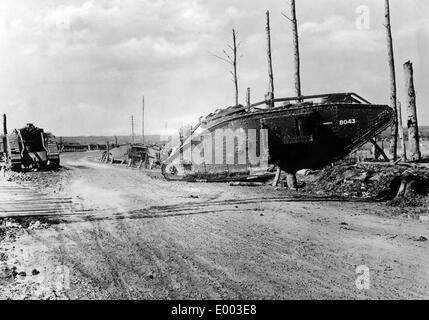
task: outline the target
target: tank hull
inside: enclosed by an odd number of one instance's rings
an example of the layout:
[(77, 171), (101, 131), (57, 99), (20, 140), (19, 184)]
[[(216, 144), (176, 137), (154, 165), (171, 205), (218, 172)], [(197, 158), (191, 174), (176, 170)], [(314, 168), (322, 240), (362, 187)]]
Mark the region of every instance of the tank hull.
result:
[(32, 126), (21, 129), (16, 129), (10, 134), (5, 135), (2, 140), (4, 145), (3, 148), (7, 167), (14, 171), (20, 171), (33, 168), (50, 169), (57, 169), (60, 165), (60, 153), (54, 136), (49, 133), (45, 133), (42, 129)]
[(328, 104), (304, 106), (288, 106), (243, 113), (224, 117), (209, 122), (185, 141), (162, 165), (163, 175), (169, 180), (188, 180), (225, 181), (262, 178), (271, 176), (274, 167), (279, 167), (286, 172), (293, 173), (301, 169), (317, 169), (343, 158), (389, 127), (393, 120), (393, 112), (388, 106), (356, 103), (332, 103)]

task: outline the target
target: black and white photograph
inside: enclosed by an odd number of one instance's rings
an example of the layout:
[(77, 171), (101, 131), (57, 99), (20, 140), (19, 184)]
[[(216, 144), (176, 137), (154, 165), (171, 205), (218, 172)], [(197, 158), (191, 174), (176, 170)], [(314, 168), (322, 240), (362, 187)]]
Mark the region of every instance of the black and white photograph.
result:
[(262, 302), (332, 300), (429, 300), (429, 103), (429, 2), (424, 0), (233, 0), (0, 0), (0, 300), (130, 300), (166, 302), (156, 307), (168, 319), (251, 318), (263, 315)]

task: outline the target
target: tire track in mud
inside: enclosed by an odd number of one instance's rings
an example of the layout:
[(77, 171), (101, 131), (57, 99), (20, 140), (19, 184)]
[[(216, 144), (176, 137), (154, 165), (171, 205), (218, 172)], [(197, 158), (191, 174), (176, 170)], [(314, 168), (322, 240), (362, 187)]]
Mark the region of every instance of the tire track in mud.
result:
[[(161, 206), (152, 206), (145, 208), (128, 210), (124, 212), (120, 209), (111, 208), (107, 209), (82, 209), (82, 204), (73, 203), (75, 206), (60, 207), (51, 211), (37, 211), (31, 210), (27, 211), (12, 212), (4, 216), (9, 218), (18, 217), (45, 217), (60, 221), (64, 223), (69, 222), (91, 221), (127, 218), (131, 219), (146, 218), (157, 218), (192, 215), (200, 215), (225, 211), (240, 211), (244, 208), (233, 208), (234, 206), (243, 205), (278, 203), (307, 202), (309, 203), (324, 202), (334, 202), (338, 203), (351, 201), (334, 198), (329, 198), (309, 197), (305, 198), (299, 197), (276, 197), (270, 198), (265, 197), (261, 198), (225, 200), (197, 202), (190, 202), (182, 204), (178, 204)], [(373, 203), (370, 201), (355, 201), (361, 203)], [(222, 207), (226, 207), (220, 210), (218, 209)]]
[[(172, 256), (166, 256), (163, 252), (163, 248), (165, 248), (165, 243), (161, 243), (158, 238), (156, 245), (149, 242), (130, 227), (130, 225), (126, 224), (126, 220), (118, 221), (117, 228), (126, 238), (126, 240), (137, 254), (136, 257), (139, 257), (148, 269), (149, 276), (145, 273), (142, 274), (152, 288), (162, 289), (161, 292), (161, 296), (157, 295), (159, 297), (170, 299), (176, 299), (180, 296), (176, 293), (180, 289), (180, 285), (177, 281), (177, 277), (171, 271), (172, 268), (171, 263)], [(187, 282), (192, 278), (190, 274), (184, 272), (180, 275), (185, 278)], [(176, 258), (174, 262), (178, 263)]]
[[(158, 231), (157, 243), (150, 243), (135, 230), (128, 225), (125, 220), (121, 220), (114, 226), (118, 230), (114, 230), (123, 237), (119, 240), (112, 235), (105, 232), (98, 236), (108, 243), (113, 243), (112, 236), (117, 244), (119, 241), (125, 250), (131, 251), (126, 262), (121, 258), (121, 254), (115, 253), (115, 259), (117, 264), (123, 266), (128, 276), (137, 275), (146, 280), (140, 280), (138, 288), (141, 291), (142, 284), (145, 288), (154, 290), (153, 294), (158, 298), (175, 299), (173, 298), (185, 297), (184, 292), (192, 298), (206, 298), (227, 297), (226, 292), (236, 292), (238, 288), (231, 288), (226, 291), (221, 287), (225, 287), (225, 283), (219, 283), (216, 279), (225, 279), (225, 274), (216, 273), (215, 269), (209, 268), (192, 256), (190, 250), (186, 251), (183, 247), (177, 245), (174, 240), (165, 236), (166, 234), (164, 230)], [(133, 266), (133, 259), (138, 259), (138, 263), (147, 267), (147, 271), (142, 271)], [(110, 255), (107, 251), (111, 252), (115, 252), (114, 248), (104, 248), (104, 253)], [(146, 274), (151, 272), (155, 271), (151, 278)], [(201, 293), (201, 286), (204, 282), (204, 293)], [(168, 223), (168, 230), (171, 231), (172, 226)], [(217, 286), (212, 286), (215, 281)], [(152, 298), (150, 290), (148, 294)], [(196, 291), (200, 293), (195, 295)], [(164, 253), (168, 251), (168, 255)], [(185, 259), (182, 257), (186, 255)]]
[[(177, 235), (183, 232), (183, 223), (180, 221), (169, 221), (166, 231), (158, 233), (158, 239), (162, 240), (164, 247), (168, 246), (169, 249), (173, 251), (174, 255), (170, 256), (169, 263), (173, 260), (176, 268), (176, 273), (179, 272), (182, 279), (184, 273), (190, 276), (187, 277), (190, 287), (184, 292), (197, 292), (204, 288), (202, 293), (193, 298), (205, 298), (214, 299), (219, 298), (232, 297), (238, 292), (243, 291), (233, 278), (230, 277), (224, 272), (213, 264), (208, 262), (193, 249), (187, 248), (179, 241), (180, 237)], [(193, 223), (191, 232), (203, 232), (207, 229), (205, 225), (197, 224)]]
[(121, 295), (125, 293), (125, 298), (129, 299), (133, 297), (130, 291), (130, 287), (124, 279), (120, 270), (120, 263), (118, 259), (113, 255), (109, 253), (103, 244), (103, 240), (110, 237), (110, 234), (106, 232), (101, 228), (99, 223), (95, 223), (97, 224), (93, 224), (94, 228), (93, 232), (99, 252), (101, 253), (110, 269), (111, 277), (114, 283), (120, 290)]

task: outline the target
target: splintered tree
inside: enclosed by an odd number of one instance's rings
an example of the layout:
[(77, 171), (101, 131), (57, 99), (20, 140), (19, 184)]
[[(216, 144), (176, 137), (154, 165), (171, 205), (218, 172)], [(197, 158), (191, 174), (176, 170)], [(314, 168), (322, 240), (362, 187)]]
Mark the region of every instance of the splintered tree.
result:
[(394, 162), (397, 158), (398, 130), (398, 122), (397, 99), (396, 77), (395, 68), (394, 55), (392, 35), (390, 19), (390, 7), (389, 0), (385, 0), (385, 25), (387, 32), (387, 40), (388, 58), (390, 81), (390, 105), (394, 112), (394, 120), (391, 129), (391, 137), (390, 150)]
[(237, 55), (241, 42), (238, 41), (238, 32), (234, 29), (232, 29), (233, 40), (232, 45), (228, 45), (229, 53), (227, 50), (223, 50), (223, 56), (210, 53), (215, 57), (227, 63), (232, 67), (232, 71), (230, 71), (234, 85), (235, 91), (235, 105), (239, 105), (239, 97), (238, 76), (237, 67), (239, 59), (243, 56), (238, 57)]
[(268, 93), (266, 97), (266, 99), (268, 102), (270, 107), (274, 107), (274, 85), (273, 68), (272, 63), (271, 48), (271, 44), (270, 23), (270, 15), (268, 10), (266, 13), (266, 25), (267, 47), (267, 52), (268, 72), (269, 84)]
[(294, 63), (295, 71), (294, 69), (295, 89), (295, 93), (297, 97), (302, 97), (301, 87), (300, 64), (299, 40), (297, 20), (296, 15), (296, 11), (295, 0), (291, 0), (291, 18), (286, 15), (287, 14), (282, 13), (284, 17), (291, 21), (292, 27), (293, 38), (294, 54)]
[(408, 129), (409, 149), (411, 160), (416, 161), (422, 160), (421, 159), (420, 143), (419, 134), (417, 116), (416, 101), (416, 97), (414, 85), (413, 74), (413, 64), (409, 61), (404, 64), (405, 85), (406, 93), (406, 99), (408, 114), (408, 118), (407, 125)]

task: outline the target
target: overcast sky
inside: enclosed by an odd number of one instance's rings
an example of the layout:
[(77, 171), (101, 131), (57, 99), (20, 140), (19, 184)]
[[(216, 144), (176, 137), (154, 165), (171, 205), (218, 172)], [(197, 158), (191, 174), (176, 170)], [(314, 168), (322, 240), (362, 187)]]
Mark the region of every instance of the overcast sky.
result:
[[(244, 104), (246, 87), (252, 87), (252, 100), (261, 101), (268, 88), (265, 31), (265, 10), (271, 11), (274, 77), (276, 96), (293, 96), (293, 60), (290, 22), (282, 16), (281, 12), (289, 13), (289, 2), (284, 0), (256, 1), (192, 0), (0, 0), (0, 112), (9, 114), (9, 129), (31, 122), (58, 135), (81, 135), (130, 134), (130, 115), (141, 118), (141, 95), (146, 96), (146, 133), (160, 133), (167, 121), (169, 127), (177, 127), (181, 124), (194, 123), (200, 115), (205, 115), (217, 108), (233, 104), (234, 94), (228, 66), (212, 56), (207, 52), (221, 53), (231, 40), (231, 28), (237, 28), (240, 38), (242, 59), (239, 66), (240, 101)], [(302, 62), (302, 86), (304, 94), (355, 91), (375, 103), (388, 103), (389, 89), (384, 22), (383, 0), (351, 0), (345, 1), (323, 0), (297, 0)], [(425, 80), (429, 78), (429, 0), (391, 0), (399, 100), (404, 101), (403, 63), (410, 59), (414, 62), (418, 109), (421, 124), (429, 125), (429, 89)], [(369, 29), (356, 27), (361, 13), (359, 6), (369, 7)], [(140, 131), (140, 119), (135, 130)]]

